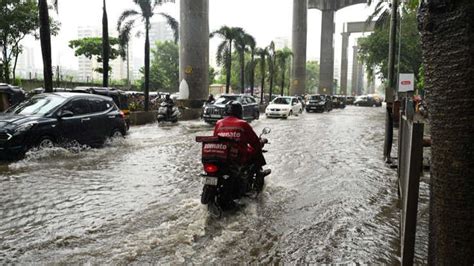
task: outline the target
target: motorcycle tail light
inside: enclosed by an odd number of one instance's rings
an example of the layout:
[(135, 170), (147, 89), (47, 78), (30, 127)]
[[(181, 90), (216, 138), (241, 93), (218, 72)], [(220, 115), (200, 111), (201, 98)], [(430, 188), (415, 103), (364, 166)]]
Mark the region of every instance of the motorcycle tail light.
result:
[(218, 167), (216, 165), (212, 164), (204, 164), (204, 171), (209, 174), (212, 174), (217, 173), (218, 169)]

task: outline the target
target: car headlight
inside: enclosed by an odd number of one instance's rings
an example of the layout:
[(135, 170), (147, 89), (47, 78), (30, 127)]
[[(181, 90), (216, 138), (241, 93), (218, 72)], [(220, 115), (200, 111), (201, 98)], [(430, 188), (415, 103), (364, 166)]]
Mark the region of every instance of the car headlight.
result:
[(14, 135), (17, 135), (25, 132), (31, 129), (36, 123), (26, 123), (28, 124), (24, 124), (17, 127), (14, 131)]

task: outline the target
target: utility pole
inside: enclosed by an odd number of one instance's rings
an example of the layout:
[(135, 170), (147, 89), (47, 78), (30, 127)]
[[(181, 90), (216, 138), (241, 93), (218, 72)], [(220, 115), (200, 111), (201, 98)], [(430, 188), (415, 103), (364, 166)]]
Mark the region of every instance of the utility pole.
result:
[(392, 0), (391, 11), (390, 33), (389, 44), (388, 67), (388, 83), (386, 87), (385, 99), (387, 112), (386, 115), (385, 131), (384, 152), (384, 159), (386, 163), (392, 163), (391, 154), (393, 139), (393, 108), (395, 85), (395, 56), (396, 40), (396, 36), (398, 13), (398, 0)]

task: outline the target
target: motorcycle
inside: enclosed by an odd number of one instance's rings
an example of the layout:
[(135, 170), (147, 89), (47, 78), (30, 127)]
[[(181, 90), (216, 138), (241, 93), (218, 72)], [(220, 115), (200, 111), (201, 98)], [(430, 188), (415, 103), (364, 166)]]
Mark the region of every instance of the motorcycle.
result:
[[(203, 177), (203, 188), (201, 196), (201, 203), (207, 206), (212, 216), (220, 217), (224, 211), (233, 208), (236, 200), (240, 199), (245, 196), (257, 196), (263, 190), (265, 177), (271, 173), (271, 169), (263, 170), (255, 164), (241, 165), (237, 163), (232, 158), (238, 157), (237, 141), (232, 139), (219, 136), (197, 136), (196, 141), (202, 143), (202, 161), (205, 174), (200, 175)], [(260, 136), (260, 142), (263, 147), (269, 141), (261, 136), (271, 133), (270, 128), (264, 128)]]
[(163, 122), (170, 122), (175, 123), (177, 122), (180, 115), (180, 111), (179, 110), (174, 104), (165, 102), (161, 102), (160, 107), (159, 106), (157, 118), (158, 123)]

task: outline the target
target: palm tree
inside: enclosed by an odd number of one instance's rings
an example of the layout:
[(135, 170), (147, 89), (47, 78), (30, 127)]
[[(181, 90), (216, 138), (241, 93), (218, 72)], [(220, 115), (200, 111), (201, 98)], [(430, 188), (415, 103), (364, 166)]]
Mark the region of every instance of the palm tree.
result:
[(429, 235), (429, 244), (428, 265), (474, 265), (474, 140), (473, 114), (474, 106), (474, 81), (472, 77), (472, 61), (474, 57), (474, 50), (471, 43), (474, 38), (474, 22), (472, 18), (474, 6), (471, 0), (460, 1), (448, 0), (442, 1), (424, 0), (419, 13), (425, 74), (425, 86), (426, 96), (431, 123), (432, 155), (430, 186)]
[(124, 50), (130, 40), (132, 31), (137, 20), (140, 19), (145, 24), (145, 50), (144, 75), (145, 80), (144, 84), (145, 96), (145, 111), (149, 111), (149, 94), (150, 72), (150, 48), (149, 31), (151, 27), (150, 20), (155, 15), (159, 15), (165, 18), (168, 24), (174, 32), (175, 42), (178, 40), (178, 22), (172, 17), (164, 13), (155, 13), (156, 8), (167, 2), (175, 2), (172, 0), (132, 0), (139, 8), (139, 10), (130, 9), (123, 12), (118, 21), (117, 25), (117, 29), (119, 33), (120, 44)]
[(255, 39), (251, 36), (249, 34), (248, 45), (251, 57), (250, 61), (248, 66), (250, 74), (249, 82), (250, 82), (251, 95), (253, 96), (254, 92), (255, 82), (255, 70), (256, 64), (255, 60), (256, 50), (256, 43)]
[[(48, 5), (47, 0), (39, 0), (38, 3), (39, 12), (40, 32), (40, 38), (42, 53), (43, 62), (44, 84), (44, 88), (46, 92), (53, 92), (53, 76), (52, 69), (51, 46), (51, 34), (49, 13), (49, 9)], [(58, 0), (54, 0), (53, 4), (57, 11)]]
[(278, 61), (278, 65), (280, 69), (281, 73), (281, 96), (285, 95), (284, 94), (285, 82), (285, 72), (287, 71), (288, 61), (293, 55), (293, 54), (290, 49), (286, 48), (285, 49), (277, 51), (276, 54), (276, 56)]
[(259, 62), (261, 75), (261, 81), (260, 86), (261, 84), (261, 89), (260, 102), (263, 103), (264, 97), (264, 86), (265, 82), (266, 64), (266, 58), (269, 54), (268, 52), (268, 48), (257, 48), (256, 50), (256, 54), (257, 54), (259, 58)]
[(102, 29), (102, 48), (103, 70), (103, 87), (108, 87), (109, 73), (109, 64), (110, 50), (110, 46), (108, 28), (108, 18), (106, 8), (106, 0), (103, 0), (103, 8)]
[(255, 39), (250, 35), (244, 31), (242, 30), (238, 36), (235, 40), (235, 47), (238, 54), (239, 55), (240, 73), (241, 93), (244, 93), (245, 91), (245, 54), (248, 50), (246, 48), (251, 46), (255, 47)]
[(273, 88), (273, 84), (276, 72), (276, 56), (275, 45), (273, 40), (267, 48), (268, 52), (268, 57), (267, 55), (268, 61), (270, 79), (269, 98), (269, 103), (272, 99)]
[(220, 29), (215, 31), (210, 34), (210, 38), (213, 38), (214, 36), (218, 36), (224, 40), (219, 44), (216, 56), (216, 61), (219, 66), (224, 65), (226, 72), (226, 93), (229, 93), (230, 87), (231, 74), (232, 62), (232, 48), (233, 42), (243, 33), (243, 29), (238, 27), (234, 27), (222, 26)]

